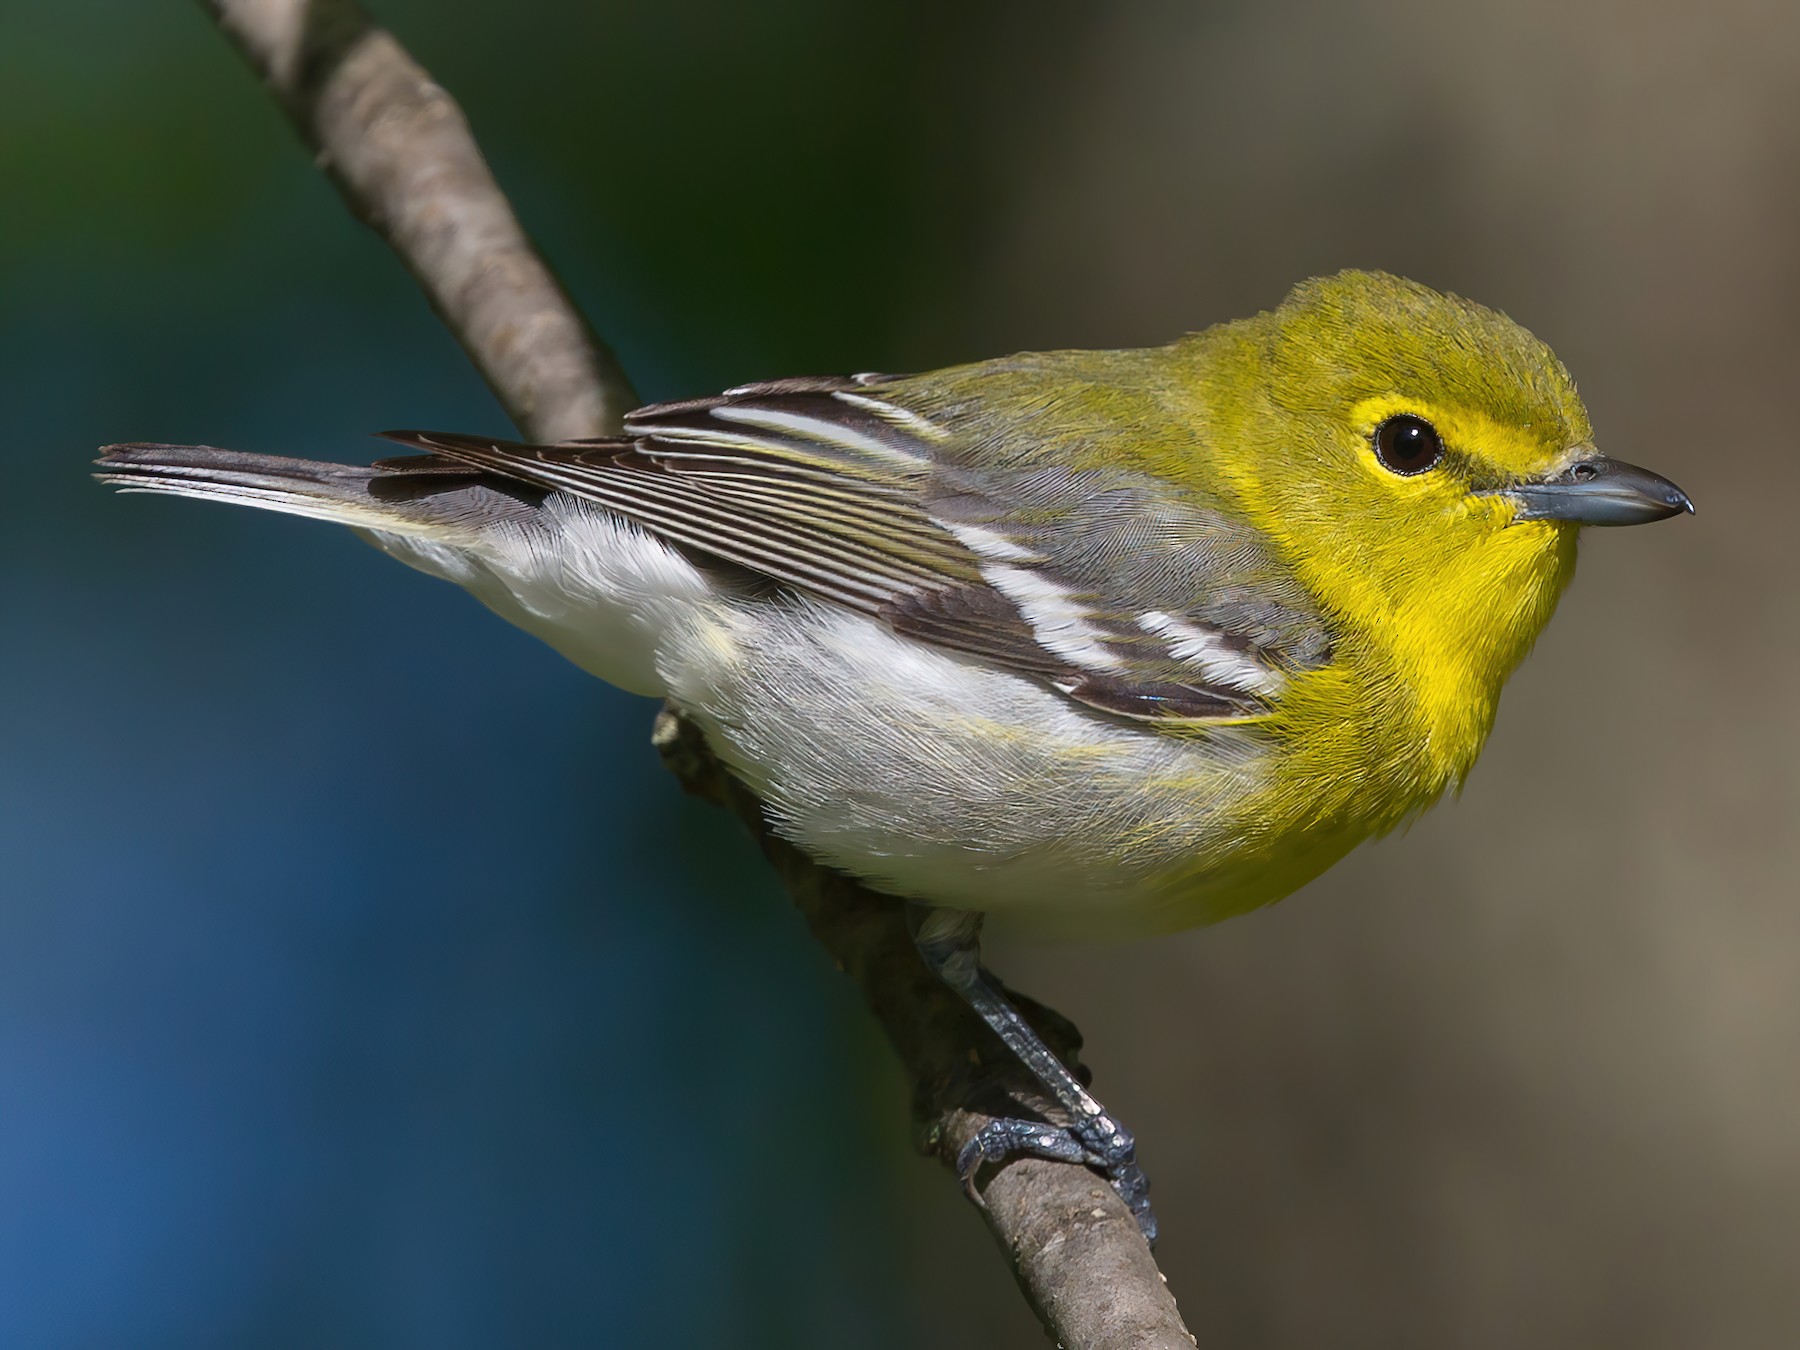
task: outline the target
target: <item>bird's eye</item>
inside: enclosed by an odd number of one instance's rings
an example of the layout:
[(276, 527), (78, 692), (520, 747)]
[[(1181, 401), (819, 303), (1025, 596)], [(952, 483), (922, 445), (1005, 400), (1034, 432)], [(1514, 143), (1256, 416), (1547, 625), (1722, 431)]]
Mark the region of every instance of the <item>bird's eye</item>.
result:
[(1408, 414), (1400, 414), (1388, 418), (1379, 424), (1373, 434), (1373, 444), (1376, 456), (1383, 467), (1396, 474), (1407, 476), (1418, 474), (1435, 466), (1443, 456), (1443, 445), (1435, 428), (1423, 418)]

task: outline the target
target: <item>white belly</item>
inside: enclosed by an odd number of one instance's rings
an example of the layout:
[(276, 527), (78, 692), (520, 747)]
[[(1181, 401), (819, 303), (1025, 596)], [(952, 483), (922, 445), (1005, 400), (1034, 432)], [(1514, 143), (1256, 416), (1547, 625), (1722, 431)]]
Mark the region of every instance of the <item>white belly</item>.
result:
[(464, 585), (502, 616), (542, 638), (586, 670), (629, 691), (670, 697), (704, 729), (718, 754), (768, 803), (779, 831), (818, 858), (892, 892), (951, 906), (1035, 917), (1058, 926), (1107, 929), (1167, 927), (1168, 874), (1226, 845), (1225, 816), (1262, 778), (1263, 748), (1253, 732), (1223, 727), (1198, 740), (1171, 738), (1079, 707), (1045, 686), (896, 634), (876, 620), (788, 592), (755, 596), (719, 582), (658, 540), (568, 498), (551, 498), (539, 528), (498, 531), (473, 552), (386, 534), (370, 537), (409, 564)]

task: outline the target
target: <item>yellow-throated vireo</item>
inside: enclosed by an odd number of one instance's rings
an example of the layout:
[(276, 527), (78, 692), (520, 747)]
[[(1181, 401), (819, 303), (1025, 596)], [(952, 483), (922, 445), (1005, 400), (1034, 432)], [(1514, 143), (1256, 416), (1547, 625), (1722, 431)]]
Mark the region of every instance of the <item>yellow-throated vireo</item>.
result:
[(1385, 274), (1349, 272), (1300, 284), (1278, 309), (1149, 349), (1025, 354), (920, 375), (785, 379), (637, 410), (613, 439), (530, 446), (463, 434), (392, 433), (422, 453), (355, 467), (203, 448), (130, 443), (104, 450), (100, 477), (125, 489), (232, 501), (344, 523), (404, 563), (455, 582), (592, 673), (629, 691), (671, 698), (768, 807), (776, 829), (817, 859), (917, 903), (918, 946), (1070, 1110), (1072, 1126), (996, 1120), (964, 1151), (963, 1172), (1017, 1150), (1088, 1162), (1105, 1173), (1154, 1232), (1130, 1137), (1067, 1072), (984, 976), (977, 956), (980, 915), (1005, 912), (1074, 932), (1169, 930), (1213, 921), (1286, 896), (1366, 838), (1394, 828), (1463, 780), (1490, 730), (1502, 684), (1530, 647), (1572, 575), (1580, 526), (1650, 522), (1692, 507), (1667, 479), (1600, 455), (1574, 382), (1547, 346), (1499, 313)]

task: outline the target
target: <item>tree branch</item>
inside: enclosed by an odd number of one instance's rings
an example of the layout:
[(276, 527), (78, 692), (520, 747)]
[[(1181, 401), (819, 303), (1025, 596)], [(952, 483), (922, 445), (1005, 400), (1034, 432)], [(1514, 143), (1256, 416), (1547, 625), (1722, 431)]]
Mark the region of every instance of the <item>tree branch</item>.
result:
[[(534, 250), (491, 174), (455, 102), (352, 0), (200, 0), (270, 89), (353, 213), (390, 243), (524, 434), (543, 441), (600, 435), (616, 430), (634, 396), (614, 357), (585, 322)], [(925, 968), (913, 949), (901, 902), (817, 865), (771, 832), (761, 803), (726, 771), (680, 712), (666, 708), (656, 724), (655, 743), (686, 789), (729, 808), (751, 829), (823, 947), (861, 988), (912, 1082), (920, 1146), (949, 1163), (986, 1120), (997, 1114), (1043, 1114), (1047, 1106), (1033, 1081), (978, 1018)], [(987, 1222), (1045, 1328), (1062, 1347), (1181, 1349), (1194, 1344), (1130, 1213), (1107, 1185), (1086, 1168), (1026, 1158), (989, 1171), (979, 1186)], [(1053, 1048), (1073, 1065), (1080, 1036), (1065, 1018), (1014, 995)]]
[(354, 215), (388, 241), (522, 432), (533, 439), (554, 440), (610, 434), (637, 400), (616, 358), (580, 315), (536, 252), (491, 173), (459, 108), (390, 34), (376, 25), (354, 0), (200, 0), (273, 94)]
[[(685, 788), (732, 811), (750, 829), (823, 948), (858, 985), (901, 1060), (913, 1089), (915, 1125), (920, 1146), (951, 1167), (963, 1145), (993, 1116), (1044, 1115), (1051, 1105), (1021, 1064), (963, 1001), (926, 968), (913, 946), (901, 901), (816, 864), (770, 829), (762, 804), (712, 755), (697, 727), (667, 708), (655, 726), (654, 743)], [(1072, 1350), (1189, 1350), (1195, 1343), (1129, 1210), (1105, 1181), (1083, 1167), (1021, 1156), (990, 1172), (978, 1186), (988, 1227), (1011, 1263), (1018, 1283), (1057, 1345)], [(1052, 1048), (1086, 1081), (1078, 1059), (1080, 1034), (1067, 1019), (1015, 991), (1007, 992)]]

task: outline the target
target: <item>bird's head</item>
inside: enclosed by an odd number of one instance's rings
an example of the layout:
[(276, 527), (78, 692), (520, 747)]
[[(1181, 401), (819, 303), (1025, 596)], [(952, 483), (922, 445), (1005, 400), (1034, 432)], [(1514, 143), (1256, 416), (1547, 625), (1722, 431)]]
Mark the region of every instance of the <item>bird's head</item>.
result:
[(1316, 595), (1350, 629), (1393, 651), (1414, 685), (1468, 690), (1471, 679), (1496, 698), (1501, 682), (1528, 650), (1570, 576), (1580, 526), (1643, 523), (1692, 509), (1685, 494), (1667, 479), (1599, 454), (1586, 410), (1566, 369), (1545, 344), (1501, 313), (1387, 274), (1349, 271), (1300, 284), (1278, 309), (1211, 337), (1213, 403), (1227, 421), (1228, 470), (1247, 509), (1284, 544)]

